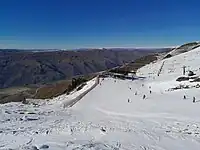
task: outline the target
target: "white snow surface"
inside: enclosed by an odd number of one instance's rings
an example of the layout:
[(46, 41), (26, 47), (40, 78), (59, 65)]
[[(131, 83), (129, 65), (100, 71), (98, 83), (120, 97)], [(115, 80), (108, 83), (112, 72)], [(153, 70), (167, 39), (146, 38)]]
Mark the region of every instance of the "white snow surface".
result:
[[(68, 96), (63, 95), (48, 101), (41, 102), (37, 105), (24, 105), (20, 103), (12, 103), (0, 105), (0, 149), (43, 149), (41, 145), (49, 145), (45, 149), (54, 150), (109, 150), (200, 150), (200, 95), (199, 88), (194, 87), (199, 83), (186, 81), (177, 83), (176, 79), (182, 75), (182, 66), (185, 65), (188, 70), (193, 70), (198, 76), (200, 73), (200, 48), (196, 49), (164, 60), (159, 60), (155, 63), (147, 65), (138, 70), (137, 75), (145, 78), (132, 81), (130, 80), (121, 80), (110, 78), (101, 79), (100, 84), (90, 92), (77, 103), (73, 107), (64, 109), (62, 106), (63, 102), (70, 100), (94, 84), (94, 80), (88, 82), (86, 87), (82, 89), (79, 93), (75, 92)], [(188, 89), (169, 90), (180, 85), (189, 86)], [(164, 61), (164, 65), (159, 76), (157, 74)], [(196, 102), (192, 103), (194, 97), (196, 98)], [(142, 98), (145, 94), (145, 99)]]

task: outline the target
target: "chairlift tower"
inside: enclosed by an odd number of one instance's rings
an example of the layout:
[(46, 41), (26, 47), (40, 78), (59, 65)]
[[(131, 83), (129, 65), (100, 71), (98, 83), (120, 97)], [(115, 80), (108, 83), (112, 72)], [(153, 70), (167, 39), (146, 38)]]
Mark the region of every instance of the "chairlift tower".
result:
[(185, 65), (181, 68), (183, 68), (183, 75), (185, 75), (186, 71), (185, 72), (186, 66)]

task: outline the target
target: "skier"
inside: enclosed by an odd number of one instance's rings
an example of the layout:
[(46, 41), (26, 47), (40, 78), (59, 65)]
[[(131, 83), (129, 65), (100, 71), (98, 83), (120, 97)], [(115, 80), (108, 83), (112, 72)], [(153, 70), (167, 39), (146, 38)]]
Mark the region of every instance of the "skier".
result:
[(101, 131), (106, 132), (106, 129), (102, 127), (101, 126)]
[(152, 93), (151, 89), (150, 91), (150, 95)]
[(130, 99), (128, 99), (128, 103), (130, 103)]
[(70, 128), (71, 134), (73, 134), (73, 130), (74, 129)]
[(146, 97), (146, 95), (143, 95), (143, 99), (147, 98)]
[(186, 99), (186, 96), (184, 94), (184, 99)]
[(137, 91), (136, 90), (135, 95), (137, 95)]
[(193, 103), (195, 103), (195, 97), (193, 97)]
[(121, 143), (119, 142), (117, 142), (117, 147), (120, 148), (121, 147)]

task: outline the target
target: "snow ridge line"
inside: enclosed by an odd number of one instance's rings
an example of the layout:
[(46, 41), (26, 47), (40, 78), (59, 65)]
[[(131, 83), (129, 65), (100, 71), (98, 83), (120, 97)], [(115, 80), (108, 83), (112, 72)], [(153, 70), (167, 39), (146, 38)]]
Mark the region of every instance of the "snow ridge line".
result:
[(67, 107), (71, 107), (77, 103), (79, 101), (88, 93), (93, 89), (99, 84), (99, 75), (98, 77), (97, 75), (96, 80), (94, 84), (95, 85), (93, 85), (88, 89), (76, 97), (74, 98), (69, 101), (63, 103), (63, 107), (66, 108)]

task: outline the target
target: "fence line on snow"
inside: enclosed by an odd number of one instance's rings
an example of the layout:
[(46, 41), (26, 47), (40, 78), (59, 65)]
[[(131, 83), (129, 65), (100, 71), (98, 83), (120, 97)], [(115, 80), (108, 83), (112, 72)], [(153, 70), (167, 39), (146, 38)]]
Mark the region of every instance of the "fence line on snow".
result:
[(93, 85), (88, 89), (76, 97), (70, 100), (68, 100), (65, 102), (64, 102), (63, 106), (64, 108), (68, 107), (72, 107), (74, 105), (80, 100), (88, 93), (99, 84), (99, 76), (97, 76), (96, 79), (95, 84)]
[(159, 76), (163, 68), (165, 62), (164, 60), (159, 70), (158, 71), (157, 77), (158, 76)]

